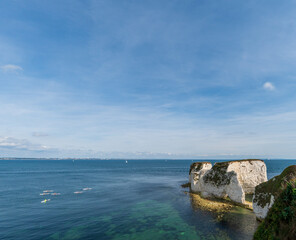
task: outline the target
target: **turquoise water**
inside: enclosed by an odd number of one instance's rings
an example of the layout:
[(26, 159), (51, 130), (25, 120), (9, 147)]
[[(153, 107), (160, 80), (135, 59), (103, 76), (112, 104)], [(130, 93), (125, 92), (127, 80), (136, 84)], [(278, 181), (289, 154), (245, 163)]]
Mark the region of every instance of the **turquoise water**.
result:
[[(250, 211), (238, 208), (220, 219), (214, 213), (203, 211), (195, 207), (190, 195), (186, 193), (187, 189), (180, 188), (180, 184), (187, 182), (189, 166), (193, 161), (185, 160), (129, 160), (127, 165), (124, 160), (67, 160), (21, 160), (17, 161), (3, 160), (0, 163), (0, 239), (124, 239), (252, 239), (252, 235), (257, 225), (254, 215)], [(273, 160), (267, 162), (268, 174), (269, 178), (279, 174), (285, 167), (296, 163), (296, 160)], [(51, 195), (39, 196), (45, 190), (51, 190), (61, 194), (56, 196)], [(46, 203), (41, 203), (41, 201), (48, 198), (52, 200)], [(93, 189), (83, 191), (83, 187)], [(79, 195), (73, 193), (77, 191), (82, 191)]]

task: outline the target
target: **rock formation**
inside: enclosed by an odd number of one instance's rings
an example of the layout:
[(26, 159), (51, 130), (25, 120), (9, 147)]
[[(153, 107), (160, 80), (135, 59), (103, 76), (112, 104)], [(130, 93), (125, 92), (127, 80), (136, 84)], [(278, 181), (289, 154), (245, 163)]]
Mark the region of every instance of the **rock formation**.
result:
[(288, 167), (279, 175), (274, 177), (267, 182), (265, 182), (259, 185), (255, 188), (255, 192), (253, 198), (253, 210), (256, 215), (257, 218), (261, 220), (265, 218), (266, 217), (269, 210), (273, 205), (275, 201), (275, 200), (287, 186), (287, 184), (296, 181), (296, 165), (293, 165)]
[[(254, 240), (266, 240), (273, 239), (292, 240), (296, 239), (296, 203), (296, 190), (295, 169), (295, 165), (292, 169), (288, 169), (295, 172), (289, 176), (294, 175), (293, 179), (288, 180), (286, 183), (282, 182), (286, 187), (280, 187), (281, 191), (277, 191), (278, 195), (274, 197), (274, 202), (268, 212), (266, 217), (257, 229), (254, 235)], [(273, 180), (273, 186), (278, 179)]]
[(189, 172), (189, 183), (198, 181), (200, 177), (200, 173), (208, 170), (212, 168), (212, 164), (209, 162), (196, 162), (191, 164)]
[(196, 163), (195, 165), (191, 164), (192, 168), (190, 173), (191, 191), (200, 193), (204, 197), (211, 197), (222, 198), (229, 197), (233, 201), (239, 203), (245, 203), (245, 194), (253, 193), (256, 186), (261, 183), (267, 181), (266, 167), (265, 163), (261, 160), (253, 159), (248, 159), (250, 160), (245, 160), (222, 162), (217, 163), (210, 169), (211, 164), (206, 162), (202, 163)]

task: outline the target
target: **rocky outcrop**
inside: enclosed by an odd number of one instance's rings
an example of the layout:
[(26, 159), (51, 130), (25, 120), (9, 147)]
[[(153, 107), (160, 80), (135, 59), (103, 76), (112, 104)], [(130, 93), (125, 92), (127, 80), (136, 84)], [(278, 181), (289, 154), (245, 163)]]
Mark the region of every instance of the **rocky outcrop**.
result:
[(273, 205), (276, 199), (287, 186), (290, 183), (296, 181), (296, 165), (293, 165), (288, 167), (279, 175), (274, 177), (267, 182), (265, 182), (259, 185), (255, 188), (255, 192), (253, 198), (253, 210), (256, 215), (257, 218), (261, 220), (265, 218), (266, 217), (269, 210)]
[[(282, 187), (279, 195), (274, 197), (275, 199), (273, 204), (262, 223), (260, 224), (255, 233), (253, 239), (256, 240), (266, 240), (275, 239), (288, 240), (292, 240), (296, 239), (296, 204), (296, 181), (294, 177), (292, 179), (288, 180), (288, 182), (283, 184), (287, 186), (283, 188)], [(290, 174), (295, 176), (295, 174)], [(278, 180), (274, 180), (274, 182)]]
[(212, 168), (212, 164), (209, 162), (196, 162), (191, 164), (189, 172), (189, 183), (194, 183), (199, 180), (200, 176), (201, 173), (211, 169)]
[[(275, 199), (274, 196), (269, 193), (259, 193), (261, 194), (256, 194), (257, 198), (256, 196), (255, 202), (254, 199), (252, 203), (253, 209), (253, 210), (257, 218), (257, 219), (262, 220), (266, 217), (269, 210), (272, 206), (274, 202)], [(267, 201), (264, 203), (260, 203), (260, 199)], [(259, 204), (258, 202), (259, 199)]]
[[(197, 167), (198, 171), (191, 171), (191, 191), (200, 193), (204, 197), (211, 197), (222, 198), (229, 197), (233, 201), (239, 203), (245, 203), (245, 194), (249, 194), (254, 192), (256, 186), (261, 183), (267, 181), (266, 166), (262, 160), (252, 159), (247, 160), (231, 161), (225, 162), (221, 162), (217, 163), (210, 169), (204, 167), (198, 168)], [(199, 163), (198, 166), (209, 166), (205, 163)]]

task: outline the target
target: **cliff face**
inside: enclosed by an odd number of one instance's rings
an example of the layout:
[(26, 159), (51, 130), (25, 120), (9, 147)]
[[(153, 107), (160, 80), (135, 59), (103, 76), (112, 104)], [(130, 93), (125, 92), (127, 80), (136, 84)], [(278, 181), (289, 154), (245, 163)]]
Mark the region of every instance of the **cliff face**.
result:
[(259, 185), (255, 188), (255, 192), (253, 198), (253, 209), (258, 219), (262, 220), (266, 217), (269, 210), (273, 205), (275, 200), (287, 186), (288, 183), (296, 181), (296, 165), (292, 165), (292, 166), (287, 167), (280, 175), (276, 176), (268, 181), (263, 183)]
[(239, 183), (240, 183), (246, 195), (247, 194), (253, 194), (257, 185), (267, 181), (267, 171), (265, 163), (261, 160), (242, 160), (240, 161), (229, 162), (228, 171), (229, 172), (233, 171), (237, 173)]
[(261, 183), (267, 180), (266, 167), (265, 163), (261, 160), (242, 160), (238, 161), (233, 161), (216, 163), (211, 169), (206, 168), (202, 168), (197, 172), (192, 171), (191, 187), (191, 191), (200, 193), (204, 197), (211, 197), (224, 198), (228, 196), (232, 201), (240, 203), (245, 203), (245, 194), (253, 193), (256, 186)]
[(199, 179), (203, 173), (212, 168), (212, 164), (209, 162), (196, 162), (192, 164), (191, 163), (189, 174), (189, 183), (191, 183), (195, 184)]
[[(268, 212), (266, 217), (263, 221), (259, 226), (254, 235), (254, 240), (267, 240), (271, 239), (292, 240), (296, 239), (296, 214), (295, 216), (296, 210), (296, 183), (295, 179), (290, 179), (288, 183), (286, 182), (286, 186), (275, 198), (274, 203)], [(273, 180), (274, 182), (278, 180)]]
[(200, 183), (200, 192), (203, 197), (211, 197), (213, 196), (219, 198), (224, 198), (228, 196), (232, 201), (240, 203), (244, 203), (245, 199), (245, 194), (240, 183), (238, 179), (238, 174), (234, 171), (228, 171), (228, 165), (224, 164), (215, 164), (213, 168), (206, 173)]

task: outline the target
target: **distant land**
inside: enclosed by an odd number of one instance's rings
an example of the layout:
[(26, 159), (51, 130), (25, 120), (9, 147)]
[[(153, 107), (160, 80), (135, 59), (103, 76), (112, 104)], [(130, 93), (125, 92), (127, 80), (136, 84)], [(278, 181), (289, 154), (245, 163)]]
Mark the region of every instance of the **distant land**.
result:
[[(179, 158), (173, 159), (167, 159), (163, 158), (155, 159), (154, 158), (152, 159), (146, 158), (148, 159), (144, 159), (138, 158), (140, 159), (132, 158), (87, 158), (89, 157), (81, 158), (73, 158), (69, 157), (65, 158), (32, 158), (8, 157), (0, 157), (0, 160), (172, 160), (172, 161), (176, 160), (180, 160), (200, 161), (209, 160), (209, 159), (210, 158), (206, 158), (194, 159), (195, 158), (189, 159), (191, 158), (185, 159), (177, 159)], [(269, 159), (259, 158), (266, 161), (275, 160), (294, 160), (296, 159), (288, 158), (279, 158)], [(224, 161), (227, 160), (241, 160), (237, 158), (222, 159), (218, 159), (214, 158), (210, 160)]]

